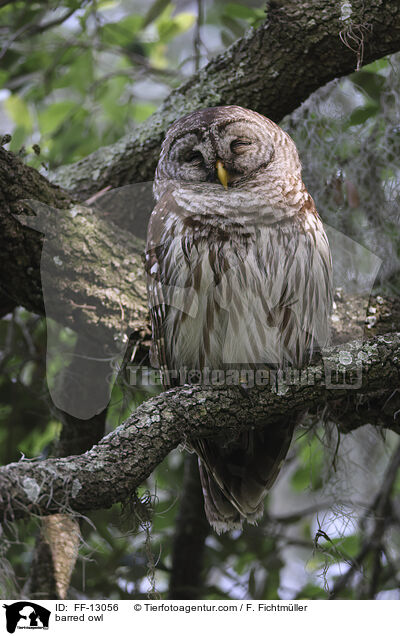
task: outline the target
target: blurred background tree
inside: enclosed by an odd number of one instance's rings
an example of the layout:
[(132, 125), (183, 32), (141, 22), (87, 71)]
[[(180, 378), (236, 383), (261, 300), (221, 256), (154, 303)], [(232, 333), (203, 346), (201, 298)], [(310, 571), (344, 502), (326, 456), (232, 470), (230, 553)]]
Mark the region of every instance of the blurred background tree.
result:
[[(175, 86), (265, 18), (264, 3), (256, 0), (237, 3), (206, 0), (172, 2), (161, 0), (148, 4), (134, 0), (30, 1), (0, 2), (0, 133), (13, 135), (8, 147), (45, 175), (59, 166), (77, 161), (103, 145), (113, 143), (147, 118)], [(187, 590), (188, 598), (220, 599), (371, 598), (400, 598), (399, 478), (397, 474), (396, 435), (388, 431), (385, 435), (368, 425), (342, 438), (324, 411), (299, 428), (283, 472), (267, 500), (265, 517), (258, 526), (220, 536), (208, 530), (201, 558), (197, 589)], [(400, 57), (394, 54), (363, 68), (349, 77), (334, 81), (319, 90), (281, 123), (298, 144), (305, 181), (324, 220), (376, 253), (383, 261), (375, 292), (397, 296), (399, 285), (399, 247)], [(111, 510), (94, 512), (81, 519), (82, 542), (68, 598), (118, 598), (167, 597), (184, 471), (184, 453), (174, 450), (138, 493), (143, 505), (129, 511), (116, 504)], [(18, 307), (0, 321), (0, 455), (3, 465), (23, 457), (47, 456), (61, 428), (60, 416), (51, 407), (47, 386), (58, 369), (45, 367), (46, 329), (43, 318)], [(39, 521), (33, 520), (4, 527), (0, 564), (0, 597), (20, 598), (31, 568)], [(115, 386), (106, 416), (106, 430), (114, 429), (138, 403), (150, 396), (146, 389), (132, 391), (121, 385)], [(382, 514), (386, 522), (377, 542), (372, 540)], [(382, 511), (379, 506), (385, 496), (391, 504)], [(60, 337), (72, 337), (66, 328)]]

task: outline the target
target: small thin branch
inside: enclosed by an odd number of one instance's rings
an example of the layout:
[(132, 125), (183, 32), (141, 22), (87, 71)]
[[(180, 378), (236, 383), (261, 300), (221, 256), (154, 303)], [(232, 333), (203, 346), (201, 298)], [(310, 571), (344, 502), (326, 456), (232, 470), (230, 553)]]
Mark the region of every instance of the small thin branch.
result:
[(53, 27), (61, 24), (71, 17), (76, 10), (76, 8), (72, 8), (64, 14), (59, 17), (49, 21), (41, 25), (33, 25), (29, 30), (29, 35), (36, 35), (42, 33), (47, 30)]
[[(158, 76), (162, 76), (166, 78), (173, 78), (177, 79), (182, 78), (179, 72), (172, 69), (166, 69), (154, 67), (146, 57), (116, 45), (111, 46), (100, 42), (87, 41), (77, 38), (72, 37), (67, 40), (65, 48), (72, 46), (83, 49), (89, 49), (116, 55), (128, 57), (132, 63), (147, 73), (153, 74)], [(117, 69), (113, 72), (103, 77), (107, 79), (113, 76), (114, 73), (122, 74), (129, 74), (133, 73), (134, 69)], [(57, 66), (53, 65), (49, 72)], [(102, 81), (104, 79), (100, 77), (98, 81)]]
[(9, 49), (12, 44), (22, 35), (26, 36), (34, 36), (42, 33), (53, 27), (61, 24), (70, 17), (71, 17), (76, 10), (76, 7), (68, 11), (58, 18), (49, 21), (43, 24), (37, 24), (37, 18), (33, 21), (24, 25), (14, 33), (12, 37), (5, 44), (0, 52), (0, 59), (2, 59)]
[(394, 485), (400, 466), (400, 442), (392, 455), (392, 456), (383, 478), (381, 487), (373, 502), (363, 517), (361, 524), (367, 520), (372, 515), (374, 519), (373, 529), (366, 536), (358, 554), (351, 562), (349, 569), (340, 577), (336, 581), (330, 595), (331, 599), (339, 598), (340, 594), (348, 585), (355, 573), (360, 571), (363, 563), (369, 554), (372, 554), (374, 559), (373, 568), (369, 589), (372, 597), (377, 586), (377, 582), (376, 578), (379, 575), (383, 536), (387, 528), (387, 517), (390, 506), (390, 499)]
[(198, 72), (200, 68), (201, 52), (202, 41), (201, 40), (201, 30), (203, 23), (203, 0), (197, 0), (197, 18), (195, 27), (193, 43), (195, 64), (195, 71)]

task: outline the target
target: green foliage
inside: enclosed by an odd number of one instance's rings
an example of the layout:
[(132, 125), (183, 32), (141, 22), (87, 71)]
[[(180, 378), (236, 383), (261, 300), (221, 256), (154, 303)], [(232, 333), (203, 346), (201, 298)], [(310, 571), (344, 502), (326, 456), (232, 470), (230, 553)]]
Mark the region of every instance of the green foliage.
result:
[(292, 486), (295, 492), (302, 492), (308, 488), (315, 490), (321, 487), (322, 472), (324, 460), (324, 449), (320, 440), (315, 436), (309, 438), (305, 436), (300, 438), (299, 443), (299, 449), (298, 460), (299, 466), (292, 476)]
[[(49, 2), (48, 10), (37, 4), (18, 3), (0, 10), (0, 26), (13, 32), (27, 30), (30, 38), (10, 40), (0, 35), (0, 43), (3, 47), (3, 68), (0, 72), (0, 87), (12, 91), (6, 103), (7, 113), (15, 126), (10, 147), (13, 151), (36, 142), (41, 146), (41, 160), (53, 167), (77, 160), (103, 145), (114, 142), (153, 112), (165, 91), (179, 83), (180, 75), (179, 70), (161, 75), (161, 70), (169, 66), (169, 44), (192, 28), (195, 18), (191, 13), (177, 11), (173, 2), (155, 2), (145, 14), (132, 13), (128, 2), (122, 7), (117, 2)], [(53, 20), (51, 8), (56, 6), (60, 15), (63, 10), (67, 20), (48, 29), (38, 27), (39, 21), (42, 26)], [(138, 85), (144, 79), (159, 95), (152, 102)], [(118, 17), (114, 20), (107, 17), (114, 14)]]
[(243, 36), (246, 30), (250, 27), (257, 27), (265, 21), (266, 15), (264, 7), (254, 7), (243, 4), (227, 2), (220, 6), (217, 2), (210, 8), (207, 17), (210, 24), (217, 24), (220, 28), (220, 35), (223, 46), (228, 47), (238, 38)]
[[(40, 163), (33, 156), (28, 159), (36, 167), (42, 162), (51, 168), (78, 160), (103, 145), (113, 143), (152, 113), (170, 88), (177, 86), (192, 70), (192, 54), (188, 40), (192, 39), (196, 16), (189, 12), (178, 10), (174, 2), (157, 0), (139, 10), (136, 4), (133, 10), (130, 1), (120, 2), (82, 0), (74, 2), (65, 0), (46, 4), (19, 2), (0, 9), (0, 47), (2, 51), (0, 74), (0, 88), (11, 91), (7, 104), (7, 112), (15, 125), (10, 149), (17, 151), (24, 145), (29, 150), (34, 142), (41, 146)], [(265, 17), (264, 9), (237, 3), (221, 3), (208, 6), (204, 27), (220, 28), (223, 45), (229, 45), (250, 26), (257, 26)], [(49, 29), (44, 26), (54, 21), (56, 15), (60, 22)], [(182, 42), (185, 42), (186, 60), (181, 57)], [(10, 39), (8, 33), (21, 34)]]
[(176, 16), (172, 16), (173, 8), (169, 3), (156, 21), (156, 25), (160, 41), (164, 44), (168, 42), (185, 31), (192, 27), (195, 21), (195, 16), (189, 13), (181, 13)]

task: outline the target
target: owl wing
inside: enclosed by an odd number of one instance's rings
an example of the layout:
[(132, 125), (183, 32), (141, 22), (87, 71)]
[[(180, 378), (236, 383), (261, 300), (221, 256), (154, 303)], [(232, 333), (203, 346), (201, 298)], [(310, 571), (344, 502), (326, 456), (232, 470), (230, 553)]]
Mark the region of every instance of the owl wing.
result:
[(167, 307), (163, 286), (164, 278), (162, 253), (165, 247), (163, 243), (163, 220), (168, 211), (165, 198), (163, 198), (156, 205), (152, 212), (149, 223), (145, 256), (145, 267), (149, 309), (152, 329), (152, 341), (150, 351), (150, 362), (153, 367), (160, 368), (164, 383), (168, 380), (168, 376), (169, 363), (166, 350), (165, 343), (163, 326), (165, 322), (167, 313)]
[(185, 312), (190, 312), (191, 295), (186, 288), (179, 285), (178, 279), (179, 265), (185, 258), (185, 251), (188, 241), (187, 237), (179, 235), (176, 230), (179, 217), (186, 215), (168, 190), (157, 203), (153, 210), (149, 221), (145, 259), (145, 269), (147, 276), (147, 284), (148, 300), (152, 330), (152, 343), (150, 353), (150, 361), (152, 366), (161, 368), (164, 387), (168, 387), (178, 384), (177, 378), (171, 371), (174, 367), (174, 362), (172, 354), (174, 344), (173, 335), (167, 327), (170, 321), (171, 314), (176, 314), (176, 309)]
[(280, 336), (283, 358), (296, 366), (301, 367), (309, 361), (314, 351), (322, 348), (328, 344), (330, 331), (329, 327), (332, 304), (332, 266), (329, 245), (322, 223), (316, 212), (311, 196), (307, 215), (303, 216), (301, 210), (298, 219), (298, 229), (285, 247), (285, 257), (277, 264), (278, 274), (274, 280), (278, 288), (276, 297), (275, 320)]
[(332, 303), (332, 269), (329, 245), (321, 222), (316, 212), (308, 215), (306, 219), (290, 219), (285, 222), (261, 226), (253, 247), (245, 252), (242, 259), (225, 274), (216, 291), (216, 301), (226, 309), (229, 316), (224, 342), (223, 359), (225, 363), (240, 363), (246, 365), (271, 365), (280, 367), (290, 364), (298, 367), (303, 365), (315, 350), (326, 345), (329, 339), (329, 319)]

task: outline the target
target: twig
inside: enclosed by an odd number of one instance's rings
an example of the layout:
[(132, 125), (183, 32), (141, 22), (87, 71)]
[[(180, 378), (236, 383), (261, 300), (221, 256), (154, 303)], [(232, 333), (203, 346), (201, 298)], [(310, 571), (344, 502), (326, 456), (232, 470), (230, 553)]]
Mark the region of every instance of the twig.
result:
[(201, 30), (203, 22), (203, 0), (197, 0), (197, 18), (195, 27), (193, 43), (195, 64), (195, 69), (196, 73), (200, 69), (201, 51), (202, 42), (201, 37)]
[(387, 518), (391, 503), (390, 498), (394, 484), (400, 465), (400, 442), (391, 457), (391, 459), (385, 472), (381, 487), (369, 509), (368, 509), (360, 523), (365, 520), (372, 514), (374, 518), (374, 523), (372, 531), (368, 533), (364, 540), (358, 555), (353, 559), (348, 570), (340, 577), (336, 581), (330, 595), (331, 600), (337, 598), (340, 594), (347, 586), (355, 573), (360, 570), (363, 563), (366, 558), (370, 553), (374, 553), (374, 562), (371, 581), (369, 587), (370, 591), (376, 590), (378, 582), (374, 577), (379, 577), (380, 565), (383, 537), (386, 530), (386, 526)]
[(61, 24), (70, 17), (71, 17), (76, 10), (75, 6), (74, 8), (68, 11), (60, 17), (49, 21), (41, 25), (37, 25), (37, 18), (33, 21), (29, 23), (24, 25), (13, 34), (13, 35), (3, 47), (0, 53), (0, 60), (5, 55), (10, 47), (21, 35), (25, 34), (25, 36), (29, 35), (30, 36), (37, 35), (53, 27)]

